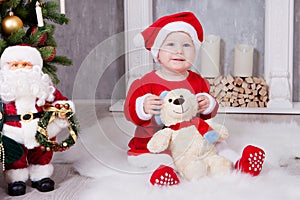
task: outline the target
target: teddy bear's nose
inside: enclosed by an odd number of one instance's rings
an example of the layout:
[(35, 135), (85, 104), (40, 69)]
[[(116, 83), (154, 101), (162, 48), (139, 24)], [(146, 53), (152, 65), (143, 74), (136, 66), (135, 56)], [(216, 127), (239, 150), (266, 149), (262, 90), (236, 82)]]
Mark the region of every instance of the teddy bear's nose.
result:
[(185, 100), (182, 98), (178, 98), (176, 99), (172, 102), (176, 105), (182, 105), (183, 104)]

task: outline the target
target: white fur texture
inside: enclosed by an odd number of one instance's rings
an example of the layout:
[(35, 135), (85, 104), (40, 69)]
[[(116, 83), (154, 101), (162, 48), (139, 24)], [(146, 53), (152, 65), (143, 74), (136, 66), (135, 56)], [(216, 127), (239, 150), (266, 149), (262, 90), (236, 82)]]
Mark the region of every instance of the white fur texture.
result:
[(19, 61), (25, 61), (29, 62), (34, 65), (38, 65), (41, 69), (43, 65), (43, 60), (40, 53), (39, 52), (36, 48), (28, 46), (10, 46), (12, 47), (7, 47), (4, 51), (1, 56), (1, 68), (7, 64), (8, 62)]
[(11, 183), (15, 182), (20, 181), (26, 182), (27, 181), (29, 176), (29, 172), (28, 168), (24, 168), (22, 169), (16, 169), (6, 170), (4, 174), (5, 175), (5, 179), (7, 183)]
[(173, 131), (169, 128), (165, 128), (157, 132), (153, 135), (153, 139), (150, 140), (147, 145), (147, 148), (150, 152), (155, 153), (159, 153), (167, 149), (171, 140)]
[[(165, 104), (161, 110), (161, 121), (167, 126), (173, 125), (180, 122), (187, 121), (191, 120), (197, 113), (197, 109), (198, 107), (197, 103), (196, 96), (194, 95), (189, 91), (185, 89), (174, 89), (176, 90), (169, 91), (167, 95), (165, 96), (164, 100)], [(183, 104), (179, 105), (174, 104), (174, 100), (182, 98), (180, 97), (183, 96), (185, 100)]]
[(37, 104), (40, 106), (44, 105), (46, 101), (50, 101), (50, 102), (54, 100), (54, 96), (53, 94), (55, 90), (51, 81), (50, 77), (46, 74), (44, 74), (39, 66), (33, 66), (33, 69), (24, 69), (10, 70), (5, 68), (0, 70), (0, 96), (4, 103), (6, 103), (24, 98), (24, 97), (29, 98), (27, 97), (38, 99)]
[[(154, 187), (149, 183), (149, 179), (153, 170), (135, 167), (131, 165), (127, 162), (127, 158), (128, 140), (131, 138), (134, 131), (134, 125), (126, 121), (122, 113), (116, 112), (112, 114), (107, 111), (102, 111), (102, 109), (106, 109), (108, 104), (102, 105), (97, 105), (96, 108), (101, 108), (101, 117), (96, 121), (91, 116), (92, 111), (95, 109), (95, 105), (88, 106), (85, 104), (76, 104), (78, 111), (89, 108), (88, 112), (78, 112), (78, 117), (80, 120), (82, 129), (80, 133), (80, 138), (74, 147), (69, 150), (62, 153), (55, 154), (56, 159), (64, 163), (69, 162), (73, 163), (74, 168), (83, 176), (91, 177), (92, 181), (86, 183), (80, 192), (78, 199), (86, 199), (97, 200), (101, 197), (103, 199), (125, 199), (162, 200), (170, 199), (209, 200), (219, 199), (226, 200), (264, 200), (268, 199), (277, 200), (287, 199), (292, 200), (300, 199), (300, 191), (298, 185), (300, 185), (300, 173), (299, 160), (297, 160), (298, 166), (290, 163), (286, 163), (285, 167), (280, 167), (280, 160), (284, 158), (291, 158), (294, 156), (300, 156), (300, 136), (299, 132), (300, 128), (300, 121), (299, 116), (293, 115), (286, 116), (276, 115), (218, 114), (213, 120), (227, 127), (230, 132), (230, 136), (227, 141), (230, 146), (240, 154), (243, 148), (247, 144), (254, 144), (264, 148), (267, 158), (261, 174), (257, 177), (252, 177), (248, 175), (235, 172), (228, 175), (205, 177), (197, 181), (188, 182), (183, 179), (178, 186), (166, 187)], [(63, 189), (68, 180), (61, 183), (60, 188)]]
[[(195, 126), (188, 126), (178, 130), (174, 130), (167, 128), (157, 131), (148, 143), (147, 147), (150, 152), (157, 153), (161, 152), (169, 147), (175, 165), (177, 169), (184, 178), (190, 181), (195, 179), (196, 180), (208, 175), (214, 175), (227, 174), (231, 172), (233, 165), (229, 160), (217, 155), (214, 145), (207, 142)], [(165, 104), (161, 111), (161, 119), (164, 124), (168, 126), (176, 124), (185, 121), (189, 121), (196, 116), (198, 104), (197, 105), (196, 96), (185, 89), (177, 89), (169, 92), (164, 99)], [(222, 133), (222, 138), (226, 138), (228, 132), (224, 131)], [(217, 128), (221, 129), (222, 125)]]
[(128, 163), (133, 166), (136, 167), (146, 169), (150, 171), (153, 171), (161, 165), (165, 165), (170, 166), (174, 168), (174, 164), (172, 159), (170, 155), (166, 154), (158, 154), (147, 153), (136, 156), (128, 156), (127, 159)]
[(31, 180), (34, 181), (38, 181), (44, 178), (46, 178), (50, 177), (53, 173), (53, 171), (54, 169), (52, 164), (49, 164), (45, 165), (30, 165), (29, 168), (29, 175)]

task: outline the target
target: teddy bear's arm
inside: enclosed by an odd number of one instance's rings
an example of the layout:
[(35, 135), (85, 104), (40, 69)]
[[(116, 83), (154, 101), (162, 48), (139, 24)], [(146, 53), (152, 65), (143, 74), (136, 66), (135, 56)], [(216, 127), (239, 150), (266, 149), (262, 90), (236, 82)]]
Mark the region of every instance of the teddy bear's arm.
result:
[(172, 129), (168, 128), (165, 128), (155, 133), (149, 142), (148, 141), (147, 147), (150, 152), (155, 153), (159, 153), (167, 149), (169, 145), (171, 139), (172, 133)]
[(212, 129), (214, 129), (219, 136), (218, 141), (219, 142), (225, 140), (229, 137), (229, 132), (227, 128), (223, 125), (212, 121), (213, 120), (207, 120), (206, 122), (210, 125)]

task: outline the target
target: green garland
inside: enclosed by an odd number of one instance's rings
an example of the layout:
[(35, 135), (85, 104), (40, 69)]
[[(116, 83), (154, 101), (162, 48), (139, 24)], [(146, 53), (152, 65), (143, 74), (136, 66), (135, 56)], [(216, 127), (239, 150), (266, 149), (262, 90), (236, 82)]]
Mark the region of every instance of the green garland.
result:
[[(78, 134), (78, 130), (79, 124), (78, 126), (77, 120), (74, 114), (71, 109), (59, 109), (56, 107), (50, 107), (52, 108), (46, 110), (44, 113), (43, 117), (39, 120), (36, 135), (36, 139), (41, 146), (41, 149), (47, 151), (55, 151), (55, 152), (59, 151), (61, 152), (67, 150), (73, 145), (74, 145), (77, 139)], [(64, 140), (60, 143), (57, 142), (50, 139), (47, 132), (47, 127), (54, 119), (58, 117), (59, 114), (64, 114), (69, 124), (69, 127), (68, 127), (70, 135)]]

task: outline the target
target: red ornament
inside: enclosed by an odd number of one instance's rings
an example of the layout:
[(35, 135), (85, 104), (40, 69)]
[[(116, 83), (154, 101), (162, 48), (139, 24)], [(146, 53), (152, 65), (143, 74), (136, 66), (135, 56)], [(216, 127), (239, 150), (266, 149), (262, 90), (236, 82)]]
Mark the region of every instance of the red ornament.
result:
[[(51, 55), (43, 59), (44, 61), (48, 62), (53, 60), (56, 56), (56, 50), (57, 49), (53, 48), (52, 53)], [(50, 48), (49, 47), (49, 49), (50, 49)]]
[(66, 103), (65, 105), (64, 103), (64, 108), (66, 109), (70, 109), (68, 108), (70, 107), (68, 103)]
[(60, 109), (60, 104), (55, 104), (55, 108)]
[(40, 146), (40, 148), (43, 152), (45, 150), (45, 146)]
[[(42, 33), (40, 37), (38, 39), (38, 46), (42, 46), (45, 45), (46, 39), (47, 41), (47, 36), (48, 36), (46, 32)], [(37, 33), (37, 31), (39, 31), (37, 26), (33, 26), (35, 27), (32, 27), (29, 29), (32, 36), (33, 35)]]

